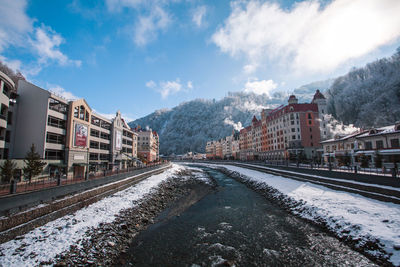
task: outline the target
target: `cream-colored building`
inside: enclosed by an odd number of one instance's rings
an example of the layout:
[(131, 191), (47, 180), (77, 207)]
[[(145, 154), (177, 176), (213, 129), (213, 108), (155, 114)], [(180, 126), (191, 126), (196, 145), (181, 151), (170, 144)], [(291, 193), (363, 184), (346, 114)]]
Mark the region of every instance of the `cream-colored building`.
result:
[(14, 107), (16, 96), (16, 88), (14, 83), (7, 75), (0, 71), (0, 91), (1, 89), (0, 98), (0, 159), (8, 159), (10, 152), (10, 143), (12, 140), (11, 133), (13, 130), (13, 126), (15, 123), (15, 107)]
[(149, 130), (137, 129), (136, 128), (137, 140), (137, 153), (139, 158), (142, 157), (147, 163), (154, 162), (159, 160), (159, 139), (158, 134), (150, 129)]

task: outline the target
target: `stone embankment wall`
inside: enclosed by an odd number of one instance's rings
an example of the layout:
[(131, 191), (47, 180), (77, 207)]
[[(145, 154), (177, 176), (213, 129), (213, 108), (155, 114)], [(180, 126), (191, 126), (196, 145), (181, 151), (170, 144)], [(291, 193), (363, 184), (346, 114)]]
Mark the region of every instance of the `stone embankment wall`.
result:
[[(31, 202), (39, 205), (20, 212), (10, 214), (0, 217), (0, 243), (5, 242), (44, 224), (74, 211), (78, 210), (107, 196), (124, 189), (149, 177), (149, 176), (161, 173), (171, 166), (168, 164), (152, 168), (139, 170), (129, 173), (103, 178), (107, 181), (100, 181), (93, 183), (95, 181), (88, 181), (78, 184), (67, 185), (35, 192), (17, 195), (12, 197), (15, 201), (13, 209), (18, 208), (18, 200), (21, 199), (20, 203), (26, 205), (26, 200), (31, 198)], [(37, 203), (37, 193), (42, 196), (41, 200), (42, 204)], [(76, 193), (73, 195), (64, 192), (69, 192)], [(29, 194), (34, 194), (33, 198)], [(52, 201), (51, 200), (56, 198), (60, 198)], [(101, 185), (96, 187), (97, 183)]]

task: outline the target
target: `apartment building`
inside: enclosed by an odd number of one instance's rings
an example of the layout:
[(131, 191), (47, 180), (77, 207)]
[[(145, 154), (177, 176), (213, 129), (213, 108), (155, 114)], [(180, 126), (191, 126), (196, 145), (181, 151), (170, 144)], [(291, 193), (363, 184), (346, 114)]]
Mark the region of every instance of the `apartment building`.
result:
[(362, 156), (367, 157), (369, 166), (374, 168), (378, 157), (379, 159), (385, 163), (400, 163), (400, 122), (396, 123), (396, 124), (383, 127), (368, 129), (370, 130), (361, 130), (351, 134), (345, 135), (336, 135), (334, 138), (320, 142), (322, 143), (324, 153), (324, 162), (330, 162), (337, 165), (344, 161), (349, 162), (352, 164), (359, 164)]
[(138, 128), (135, 129), (135, 130), (137, 134), (137, 151), (138, 157), (142, 157), (146, 162), (151, 162), (158, 161), (159, 159), (159, 137), (157, 133), (151, 129), (145, 130)]
[(232, 156), (235, 160), (240, 158), (240, 146), (239, 142), (240, 136), (239, 132), (234, 132), (232, 136), (232, 145), (231, 143), (232, 149)]
[(22, 167), (22, 159), (24, 159), (32, 144), (34, 144), (40, 157), (46, 161), (45, 173), (51, 174), (56, 170), (65, 168), (65, 154), (69, 105), (68, 101), (50, 92), (23, 80), (19, 80), (18, 85), (18, 94), (15, 105), (15, 116), (13, 132), (11, 134), (13, 138), (10, 149), (10, 158), (18, 160), (18, 167)]
[(266, 134), (263, 140), (264, 144), (261, 159), (277, 160), (297, 158), (301, 154), (310, 159), (316, 157), (318, 148), (319, 148), (321, 139), (320, 132), (320, 116), (317, 103), (303, 103), (299, 104), (297, 98), (291, 94), (288, 101), (288, 105), (279, 107), (269, 112), (264, 115), (265, 125), (264, 132)]
[(1, 89), (0, 98), (0, 159), (5, 159), (9, 158), (10, 142), (12, 142), (12, 138), (11, 133), (15, 124), (15, 102), (17, 97), (15, 84), (7, 75), (0, 71), (0, 91)]
[(216, 154), (215, 147), (215, 141), (207, 141), (206, 146), (206, 158), (209, 159), (214, 159)]
[(264, 109), (261, 113), (261, 120), (254, 116), (250, 125), (240, 130), (238, 139), (239, 147), (239, 158), (242, 160), (275, 160), (296, 159), (303, 157), (310, 159), (314, 159), (320, 157), (320, 139), (329, 137), (326, 124), (326, 100), (321, 92), (317, 90), (311, 103), (298, 103), (296, 96), (291, 95), (288, 100), (288, 105), (284, 106), (282, 105), (275, 109)]
[(5, 97), (1, 95), (2, 107), (7, 113), (7, 125), (1, 123), (2, 116), (0, 119), (0, 126), (4, 126), (4, 148), (1, 149), (2, 142), (0, 142), (0, 150), (2, 158), (10, 158), (16, 161), (18, 170), (24, 166), (23, 160), (33, 143), (39, 155), (46, 163), (43, 173), (44, 176), (53, 175), (57, 172), (72, 177), (77, 178), (111, 169), (124, 168), (135, 165), (137, 161), (137, 135), (127, 124), (121, 116), (120, 112), (117, 112), (115, 118), (109, 119), (95, 113), (84, 99), (69, 101), (24, 80), (18, 81), (18, 95), (11, 80), (0, 72), (2, 88), (10, 100), (7, 107)]
[(112, 130), (113, 128), (112, 136), (113, 144), (111, 151), (112, 158), (112, 162), (114, 162), (114, 168), (124, 168), (129, 167), (134, 165), (137, 160), (137, 148), (138, 134), (131, 129), (126, 122), (122, 117), (120, 112), (118, 111), (112, 123)]

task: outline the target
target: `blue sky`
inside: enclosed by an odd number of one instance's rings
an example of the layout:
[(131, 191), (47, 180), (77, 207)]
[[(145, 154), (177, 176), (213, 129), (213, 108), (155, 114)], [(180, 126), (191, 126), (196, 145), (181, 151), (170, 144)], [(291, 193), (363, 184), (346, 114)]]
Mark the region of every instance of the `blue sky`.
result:
[(229, 92), (249, 91), (261, 94), (270, 94), (276, 91), (289, 92), (300, 86), (314, 81), (332, 78), (345, 73), (351, 68), (393, 54), (400, 45), (400, 1), (394, 0), (271, 1), (248, 1), (152, 0), (109, 0), (101, 1), (85, 0), (59, 1), (31, 0), (0, 0), (0, 59), (14, 69), (18, 69), (33, 83), (69, 98), (85, 98), (91, 107), (101, 114), (113, 114), (119, 109), (128, 120), (144, 116), (157, 109), (171, 108), (182, 102), (197, 98), (219, 99)]

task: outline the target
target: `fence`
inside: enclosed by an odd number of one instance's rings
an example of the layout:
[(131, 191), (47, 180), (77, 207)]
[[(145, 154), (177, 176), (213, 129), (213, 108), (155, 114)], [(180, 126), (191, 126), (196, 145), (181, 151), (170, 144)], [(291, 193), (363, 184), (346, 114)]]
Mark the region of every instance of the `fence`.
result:
[(332, 164), (330, 166), (326, 164), (321, 165), (321, 164), (310, 163), (306, 164), (302, 163), (295, 163), (287, 161), (267, 161), (265, 162), (258, 162), (258, 164), (267, 165), (284, 166), (302, 168), (308, 169), (336, 171), (339, 172), (356, 173), (373, 175), (377, 175), (391, 177), (399, 177), (399, 169), (387, 168), (363, 168), (359, 166), (351, 167), (353, 166), (339, 166)]
[[(30, 182), (28, 181), (22, 181), (14, 184), (12, 183), (8, 183), (0, 184), (0, 196), (16, 193), (20, 193), (32, 191), (40, 190), (57, 186), (79, 183), (85, 181), (86, 181), (85, 177), (71, 178), (64, 178), (46, 177), (44, 178), (40, 178)], [(161, 162), (148, 164), (146, 167), (130, 167), (125, 169), (115, 170), (104, 170), (106, 171), (95, 173), (97, 174), (90, 173), (87, 180), (92, 180), (102, 178), (108, 176), (113, 176), (113, 175), (126, 173), (141, 169), (148, 168), (162, 164)]]
[[(250, 161), (234, 160), (212, 160), (209, 162), (221, 162), (219, 163), (229, 162), (244, 163), (255, 164), (265, 166), (283, 166), (295, 168), (305, 169), (322, 170), (329, 171), (361, 174), (372, 175), (384, 176), (389, 177), (400, 177), (400, 168), (392, 169), (394, 168), (363, 168), (359, 166), (355, 169), (355, 167), (345, 166), (337, 166), (333, 164), (329, 165), (323, 165), (315, 163), (300, 163), (281, 160), (267, 161), (260, 161), (254, 160)], [(208, 160), (204, 160), (203, 162), (210, 161)], [(186, 159), (181, 161), (187, 161)]]

